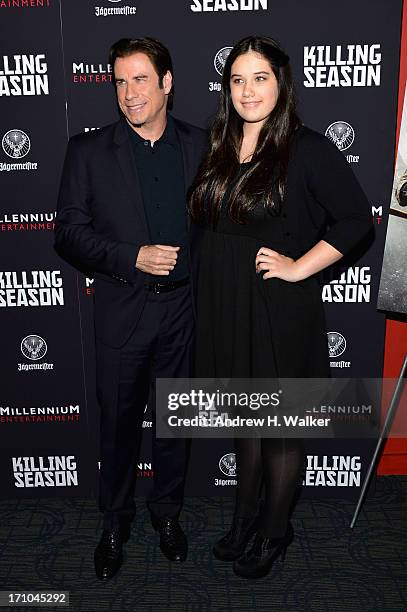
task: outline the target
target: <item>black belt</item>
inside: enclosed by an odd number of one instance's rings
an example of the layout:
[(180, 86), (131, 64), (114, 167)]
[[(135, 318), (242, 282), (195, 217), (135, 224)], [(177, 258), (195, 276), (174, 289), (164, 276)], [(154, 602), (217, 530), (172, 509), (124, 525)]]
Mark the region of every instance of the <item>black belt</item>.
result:
[(189, 277), (184, 278), (178, 281), (171, 281), (164, 283), (154, 282), (146, 283), (145, 288), (149, 291), (157, 294), (169, 292), (186, 285), (189, 283)]

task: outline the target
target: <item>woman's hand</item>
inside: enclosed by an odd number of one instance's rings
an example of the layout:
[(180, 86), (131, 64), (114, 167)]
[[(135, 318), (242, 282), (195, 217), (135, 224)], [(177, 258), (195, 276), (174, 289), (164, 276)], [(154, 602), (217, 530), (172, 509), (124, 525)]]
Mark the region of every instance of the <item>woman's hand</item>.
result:
[(301, 281), (315, 274), (336, 262), (342, 258), (343, 254), (330, 244), (323, 240), (320, 241), (296, 261), (266, 247), (260, 248), (256, 256), (256, 272), (260, 273), (264, 270), (263, 279), (278, 278), (290, 282), (296, 282)]
[(260, 273), (264, 270), (263, 279), (266, 280), (272, 278), (278, 278), (290, 282), (296, 282), (300, 279), (295, 260), (289, 257), (287, 257), (275, 251), (265, 247), (261, 247), (256, 256), (256, 272)]

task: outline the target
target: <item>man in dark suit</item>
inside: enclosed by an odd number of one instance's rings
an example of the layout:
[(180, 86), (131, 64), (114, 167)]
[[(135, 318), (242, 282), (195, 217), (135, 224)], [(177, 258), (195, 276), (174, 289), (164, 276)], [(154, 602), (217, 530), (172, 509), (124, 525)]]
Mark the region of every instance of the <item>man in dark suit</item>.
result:
[[(186, 192), (193, 179), (206, 147), (206, 132), (169, 116), (173, 93), (172, 62), (167, 49), (159, 42), (150, 38), (122, 39), (112, 46), (110, 54), (121, 117), (118, 122), (96, 131), (70, 138), (61, 182), (56, 223), (55, 248), (64, 259), (95, 277), (94, 307), (96, 347), (97, 394), (101, 410), (101, 459), (99, 504), (104, 516), (104, 531), (95, 552), (96, 575), (102, 580), (111, 579), (122, 563), (122, 546), (129, 536), (131, 522), (135, 514), (134, 494), (144, 409), (156, 377), (190, 377), (191, 340), (193, 335), (192, 277), (193, 245), (188, 242), (188, 222), (186, 208)], [(188, 449), (184, 439), (157, 439), (153, 433), (154, 486), (148, 501), (153, 527), (160, 533), (160, 549), (171, 561), (184, 561), (187, 553), (187, 541), (177, 519), (182, 505)]]

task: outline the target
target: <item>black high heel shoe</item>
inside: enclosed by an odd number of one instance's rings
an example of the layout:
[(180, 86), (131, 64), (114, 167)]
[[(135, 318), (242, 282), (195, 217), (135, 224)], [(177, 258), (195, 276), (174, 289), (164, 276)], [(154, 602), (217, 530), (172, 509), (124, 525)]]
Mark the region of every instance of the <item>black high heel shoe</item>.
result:
[(233, 561), (241, 556), (251, 538), (256, 532), (258, 528), (259, 517), (258, 515), (253, 518), (238, 517), (234, 516), (231, 528), (228, 533), (219, 540), (213, 547), (213, 554), (218, 560), (225, 561)]
[(248, 551), (236, 560), (233, 565), (233, 569), (235, 574), (241, 577), (248, 578), (260, 578), (266, 576), (269, 572), (275, 560), (280, 556), (283, 563), (287, 548), (293, 540), (294, 534), (291, 524), (289, 524), (285, 535), (280, 538), (271, 538), (260, 535), (262, 533), (257, 533), (253, 544), (249, 551)]

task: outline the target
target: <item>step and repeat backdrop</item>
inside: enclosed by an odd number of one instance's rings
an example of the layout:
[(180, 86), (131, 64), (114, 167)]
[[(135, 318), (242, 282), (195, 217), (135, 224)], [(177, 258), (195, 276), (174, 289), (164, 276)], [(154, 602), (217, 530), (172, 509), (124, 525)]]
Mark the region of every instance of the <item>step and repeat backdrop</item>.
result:
[[(68, 137), (95, 130), (118, 119), (108, 51), (112, 43), (121, 37), (155, 36), (170, 48), (174, 60), (175, 94), (174, 115), (199, 126), (208, 127), (218, 102), (224, 60), (235, 42), (248, 34), (265, 34), (277, 38), (290, 55), (296, 82), (299, 110), (304, 122), (333, 141), (353, 168), (371, 202), (375, 239), (371, 246), (325, 275), (321, 289), (328, 323), (327, 355), (334, 377), (381, 377), (384, 339), (384, 316), (375, 309), (393, 175), (395, 126), (402, 0), (364, 0), (333, 3), (317, 0), (176, 0), (0, 0), (0, 166), (1, 188), (0, 227), (0, 308), (2, 340), (0, 415), (0, 496), (92, 495), (97, 491), (99, 414), (95, 395), (92, 305), (93, 281), (67, 265), (53, 251), (53, 233), (58, 185)], [(303, 486), (305, 494), (356, 497), (371, 457), (374, 440), (308, 440)], [(231, 494), (238, 478), (232, 440), (194, 440), (186, 493), (206, 495)], [(151, 408), (146, 408), (137, 493), (144, 494), (151, 484), (154, 468), (151, 458)], [(373, 404), (336, 407), (342, 418), (365, 420), (367, 424), (379, 407)]]

